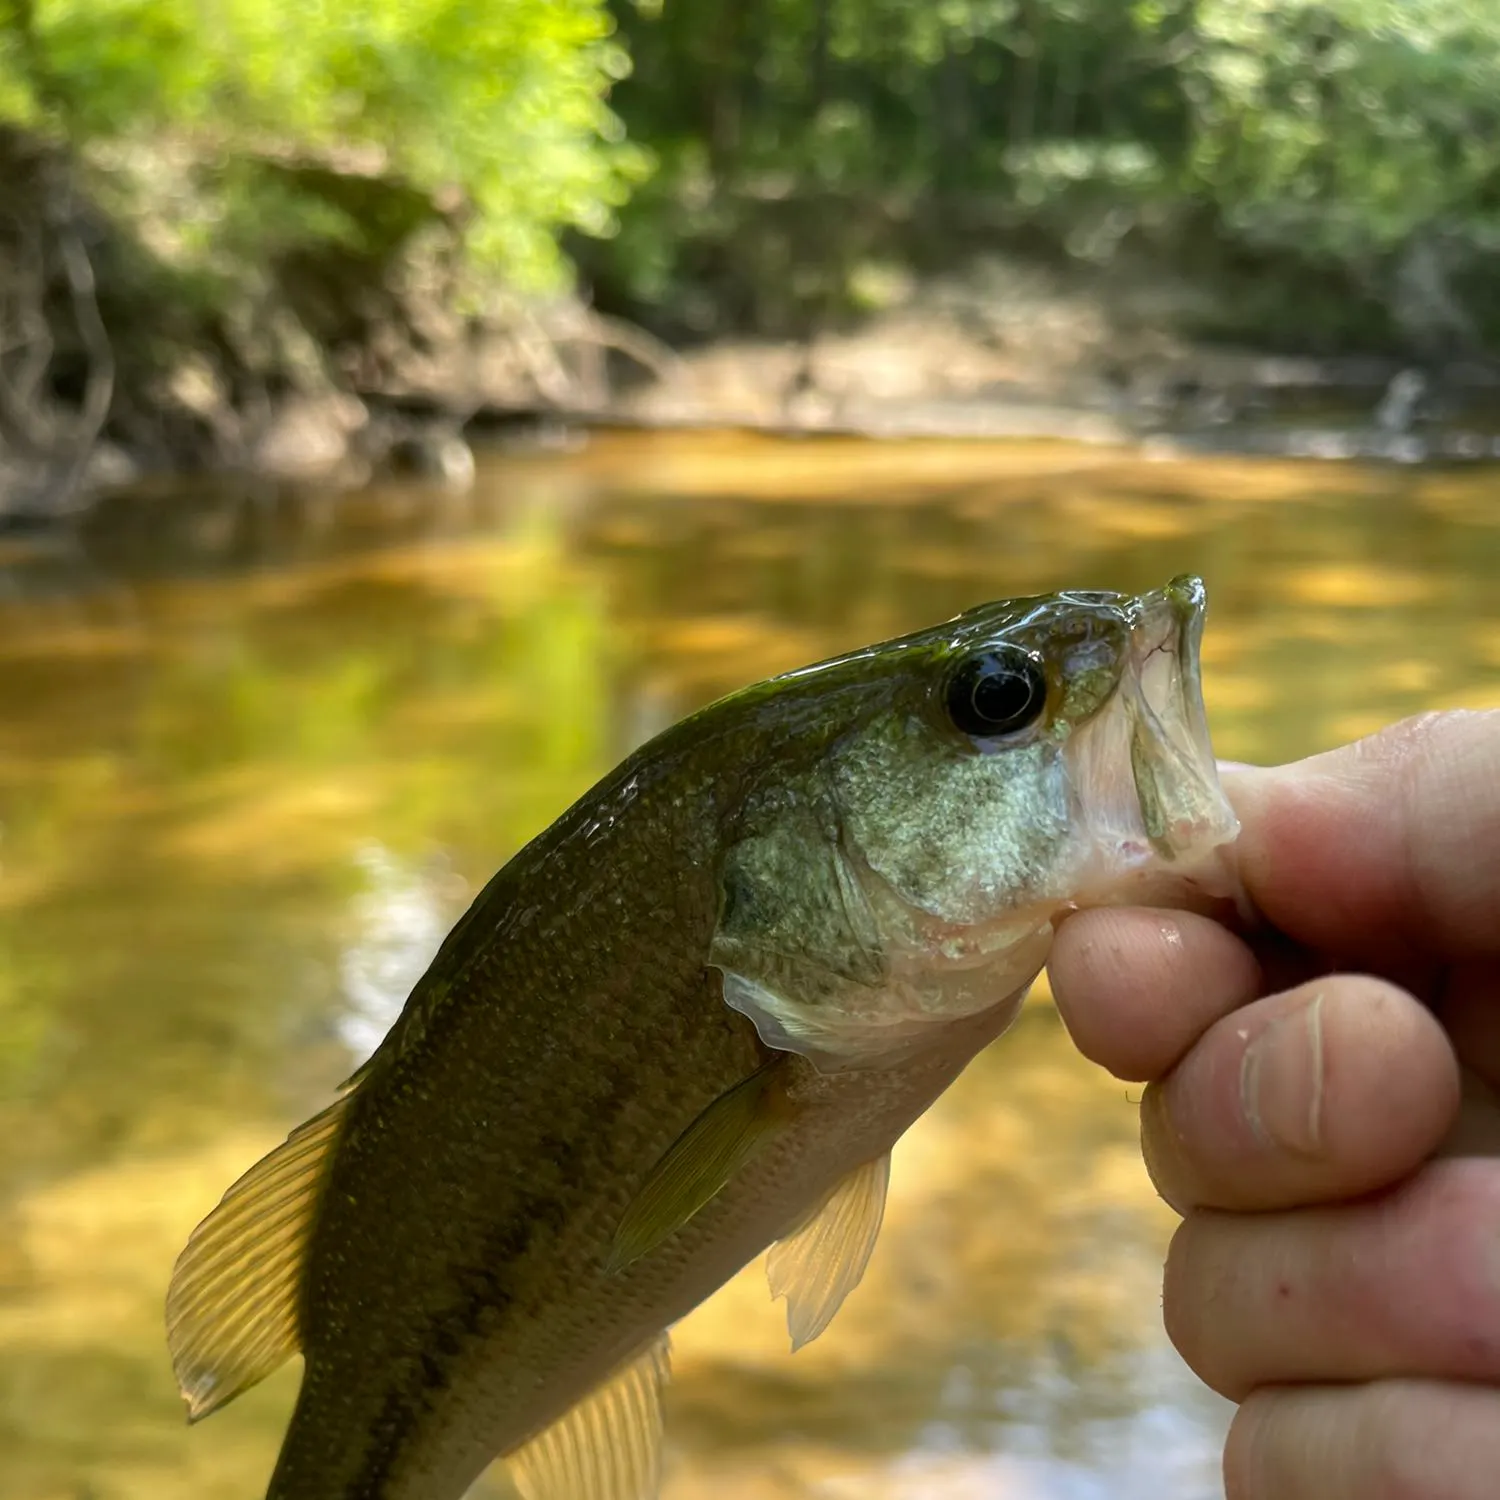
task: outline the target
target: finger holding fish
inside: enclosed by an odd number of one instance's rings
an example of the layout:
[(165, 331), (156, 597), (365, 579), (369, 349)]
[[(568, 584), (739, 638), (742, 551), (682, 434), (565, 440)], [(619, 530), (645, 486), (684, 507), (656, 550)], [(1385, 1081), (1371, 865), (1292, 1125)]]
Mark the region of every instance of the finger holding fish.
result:
[(1454, 1047), (1434, 1014), (1407, 991), (1371, 975), (1326, 975), (1268, 994), (1262, 963), (1240, 938), (1197, 914), (1123, 909), (1083, 913), (1063, 923), (1048, 969), (1058, 1008), (1082, 1052), (1120, 1076), (1148, 1083), (1141, 1105), (1143, 1150), (1157, 1190), (1182, 1213), (1201, 1207), (1255, 1212), (1354, 1196), (1392, 1183), (1419, 1165), (1444, 1140), (1459, 1107), (1460, 1075)]
[(1265, 978), (1260, 961), (1248, 945), (1215, 920), (1194, 912), (1115, 907), (1077, 913), (1061, 922), (1048, 964), (1049, 982), (1060, 1014), (1080, 1052), (1124, 1081), (1143, 1082), (1165, 1076), (1213, 1023), (1264, 993)]

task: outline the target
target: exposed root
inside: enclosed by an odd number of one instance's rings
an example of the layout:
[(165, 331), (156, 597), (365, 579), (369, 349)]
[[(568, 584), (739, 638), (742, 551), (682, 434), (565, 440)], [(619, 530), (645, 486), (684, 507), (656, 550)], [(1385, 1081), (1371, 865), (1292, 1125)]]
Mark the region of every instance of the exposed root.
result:
[[(0, 220), (0, 441), (18, 456), (23, 479), (9, 508), (44, 517), (59, 517), (78, 509), (81, 484), (110, 413), (116, 382), (116, 355), (100, 308), (94, 267), (85, 245), (77, 198), (61, 164), (54, 159), (32, 158), (30, 179), (14, 197), (20, 205)], [(52, 293), (58, 281), (67, 289), (63, 305)], [(71, 385), (80, 391), (74, 404), (61, 392)]]

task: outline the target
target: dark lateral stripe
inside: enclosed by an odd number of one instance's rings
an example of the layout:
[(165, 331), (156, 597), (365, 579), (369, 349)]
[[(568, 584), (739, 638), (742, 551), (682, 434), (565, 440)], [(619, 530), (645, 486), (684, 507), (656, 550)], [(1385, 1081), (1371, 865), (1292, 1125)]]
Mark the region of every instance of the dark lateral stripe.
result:
[[(405, 1361), (404, 1378), (395, 1379), (368, 1434), (369, 1442), (350, 1496), (363, 1500), (377, 1500), (391, 1481), (422, 1410), (434, 1408), (451, 1386), (454, 1369), (476, 1337), (499, 1322), (515, 1301), (515, 1291), (506, 1276), (541, 1239), (554, 1242), (566, 1223), (566, 1207), (554, 1197), (533, 1194), (519, 1197), (512, 1212), (504, 1216), (484, 1239), (479, 1264), (450, 1270), (448, 1275), (457, 1295), (444, 1307), (433, 1311), (423, 1325), (417, 1351)], [(567, 1180), (572, 1178), (583, 1152), (583, 1144), (553, 1137), (543, 1153)], [(606, 1130), (625, 1102), (616, 1098), (600, 1108)]]

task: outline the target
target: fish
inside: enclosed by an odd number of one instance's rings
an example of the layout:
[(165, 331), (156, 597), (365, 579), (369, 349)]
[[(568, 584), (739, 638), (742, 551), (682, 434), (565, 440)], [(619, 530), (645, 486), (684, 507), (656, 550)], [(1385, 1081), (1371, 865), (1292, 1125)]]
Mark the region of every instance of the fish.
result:
[(1186, 575), (1145, 594), (1068, 590), (981, 604), (941, 623), (776, 676), (712, 702), (641, 745), (496, 872), (447, 936), (381, 1044), (325, 1107), (231, 1185), (177, 1258), (166, 1298), (167, 1345), (190, 1422), (200, 1421), (300, 1353), (302, 1379), (267, 1500), (455, 1500), (498, 1460), (525, 1500), (654, 1500), (662, 1481), (663, 1411), (672, 1326), (762, 1253), (795, 1350), (820, 1337), (861, 1279), (879, 1238), (893, 1147), (979, 1052), (1006, 1031), (1045, 964), (1057, 921), (1079, 906), (1228, 895), (1225, 857), (1238, 825), (1219, 784), (1200, 687), (1205, 585)]

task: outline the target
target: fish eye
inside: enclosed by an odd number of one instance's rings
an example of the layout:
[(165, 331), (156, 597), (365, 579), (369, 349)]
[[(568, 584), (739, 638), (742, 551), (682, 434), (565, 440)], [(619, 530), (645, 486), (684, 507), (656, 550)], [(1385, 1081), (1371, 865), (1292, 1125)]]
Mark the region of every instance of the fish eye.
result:
[(1038, 661), (1030, 654), (1016, 647), (999, 647), (977, 652), (963, 659), (949, 677), (945, 700), (948, 717), (958, 730), (976, 739), (990, 739), (1019, 732), (1034, 723), (1045, 707), (1047, 692), (1046, 678)]

